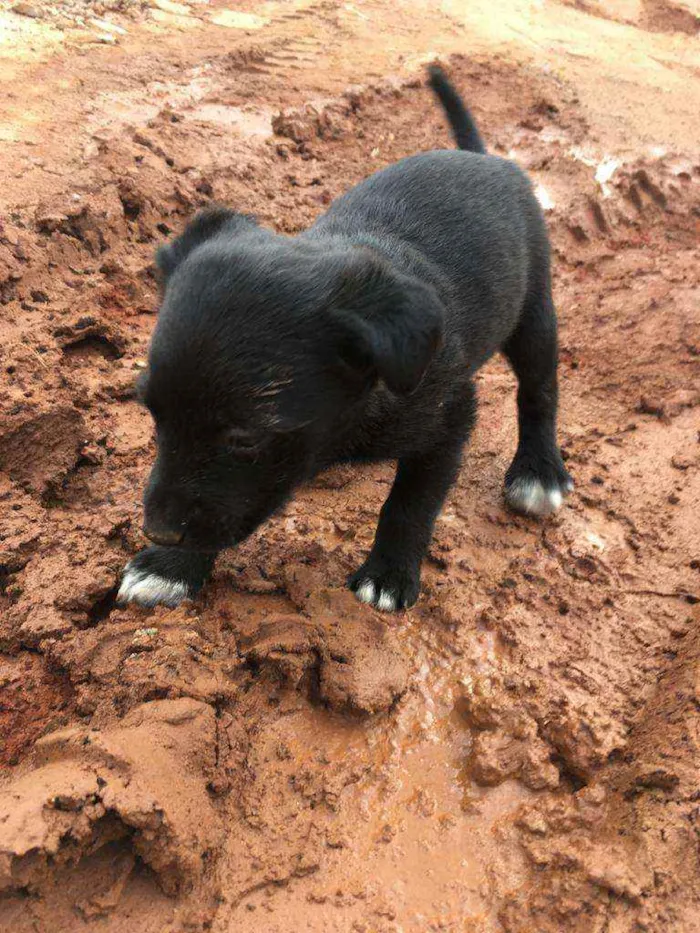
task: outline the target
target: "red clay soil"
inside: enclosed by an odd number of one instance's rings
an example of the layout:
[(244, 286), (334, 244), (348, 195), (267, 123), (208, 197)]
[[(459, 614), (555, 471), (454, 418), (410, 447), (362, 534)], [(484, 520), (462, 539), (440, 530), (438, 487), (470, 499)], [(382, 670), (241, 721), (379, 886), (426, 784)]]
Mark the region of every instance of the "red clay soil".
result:
[(153, 456), (150, 419), (133, 396), (158, 304), (152, 253), (199, 206), (221, 200), (290, 235), (304, 228), (331, 200), (374, 169), (418, 150), (451, 145), (441, 116), (405, 50), (446, 54), (468, 44), (453, 8), (371, 2), (242, 4), (245, 30), (213, 24), (223, 5), (104, 3), (96, 12), (126, 32), (90, 26), (78, 1), (3, 15), (22, 40), (2, 61), (0, 281), (0, 931), (340, 933), (637, 933), (700, 932), (700, 363), (699, 170), (692, 121), (700, 72), (690, 64), (693, 5), (621, 2), (601, 20), (595, 3), (555, 6), (552, 23), (574, 23), (603, 49), (602, 29), (678, 56), (668, 78), (688, 86), (687, 97), (649, 93), (648, 127), (633, 80), (596, 106), (591, 68), (546, 65), (496, 46), (449, 62), (493, 151), (516, 159), (531, 173), (551, 225), (561, 329), (561, 443), (577, 489), (559, 516), (543, 524), (505, 513), (500, 487), (516, 441), (514, 379), (499, 359), (480, 374), (481, 417), (460, 477), (437, 524), (420, 601), (410, 613), (386, 617), (358, 603), (343, 584), (366, 552), (393, 474), (391, 465), (336, 469), (322, 476), (239, 550), (226, 552), (202, 598), (173, 611), (115, 607), (119, 571), (140, 546), (140, 494)]

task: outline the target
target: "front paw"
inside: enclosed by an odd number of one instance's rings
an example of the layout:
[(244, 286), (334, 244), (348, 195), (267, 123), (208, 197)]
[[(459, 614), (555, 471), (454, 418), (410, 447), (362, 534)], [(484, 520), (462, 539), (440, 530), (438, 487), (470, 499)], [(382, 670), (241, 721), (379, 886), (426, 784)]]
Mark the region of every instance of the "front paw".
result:
[(173, 608), (188, 598), (192, 598), (201, 588), (213, 566), (214, 556), (178, 551), (174, 549), (154, 546), (147, 548), (136, 555), (126, 566), (117, 596), (117, 602), (121, 604), (132, 602), (150, 608), (160, 604)]
[(420, 566), (370, 555), (364, 565), (349, 578), (348, 585), (360, 601), (373, 606), (380, 611), (392, 612), (409, 608), (414, 605), (418, 597), (420, 588)]

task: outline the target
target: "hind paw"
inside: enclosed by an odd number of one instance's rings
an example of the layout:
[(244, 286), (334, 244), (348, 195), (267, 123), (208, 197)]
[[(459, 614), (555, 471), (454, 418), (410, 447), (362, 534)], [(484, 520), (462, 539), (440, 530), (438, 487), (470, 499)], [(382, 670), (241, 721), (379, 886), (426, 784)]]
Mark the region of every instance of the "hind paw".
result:
[(538, 466), (514, 462), (507, 474), (504, 494), (507, 505), (512, 509), (523, 514), (539, 517), (544, 517), (558, 510), (574, 487), (573, 480), (564, 467), (563, 462), (557, 457), (558, 462), (548, 462)]

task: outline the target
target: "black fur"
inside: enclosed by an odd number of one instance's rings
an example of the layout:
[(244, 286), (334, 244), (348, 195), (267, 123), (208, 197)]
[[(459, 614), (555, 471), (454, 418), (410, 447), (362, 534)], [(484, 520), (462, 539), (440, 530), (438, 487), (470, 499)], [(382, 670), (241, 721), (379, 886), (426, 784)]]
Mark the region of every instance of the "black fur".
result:
[(474, 372), (500, 349), (508, 356), (518, 377), (520, 443), (506, 480), (507, 491), (530, 479), (565, 495), (570, 485), (555, 439), (557, 345), (555, 316), (551, 298), (548, 241), (544, 220), (527, 178), (513, 163), (487, 154), (468, 112), (440, 69), (432, 68), (429, 82), (444, 104), (456, 138), (466, 151), (433, 151), (407, 158), (373, 175), (339, 199), (306, 231), (293, 239), (259, 228), (252, 219), (221, 207), (202, 212), (172, 244), (159, 250), (158, 262), (165, 280), (164, 300), (152, 342), (143, 396), (156, 421), (158, 454), (145, 496), (145, 531), (158, 545), (134, 559), (167, 579), (185, 582), (191, 595), (203, 584), (217, 551), (241, 541), (285, 503), (298, 485), (334, 461), (398, 459), (395, 483), (381, 511), (374, 548), (349, 584), (381, 608), (406, 608), (417, 600), (421, 566), (438, 512), (458, 472), (462, 451), (475, 419)]

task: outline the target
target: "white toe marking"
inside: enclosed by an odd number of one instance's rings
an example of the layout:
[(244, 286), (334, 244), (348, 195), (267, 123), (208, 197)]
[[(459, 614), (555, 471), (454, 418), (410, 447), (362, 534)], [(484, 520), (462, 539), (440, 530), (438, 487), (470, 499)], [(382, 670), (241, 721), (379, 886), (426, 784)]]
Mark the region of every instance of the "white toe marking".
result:
[(396, 599), (391, 593), (380, 589), (378, 600), (376, 602), (376, 608), (382, 611), (386, 611), (393, 612), (396, 608)]
[(374, 583), (370, 580), (366, 580), (357, 588), (356, 595), (361, 602), (373, 605), (375, 597), (375, 588)]
[(144, 606), (151, 607), (162, 604), (172, 607), (176, 606), (188, 596), (188, 587), (184, 582), (169, 580), (158, 575), (131, 568), (127, 565), (116, 600), (120, 603), (126, 603), (132, 601)]
[(361, 584), (356, 591), (356, 596), (361, 602), (372, 605), (380, 611), (394, 612), (397, 607), (397, 602), (396, 598), (390, 591), (379, 589), (373, 581), (368, 579)]
[(554, 489), (547, 494), (553, 511), (558, 510), (561, 506), (563, 502), (563, 497), (561, 491), (558, 489)]
[(563, 496), (561, 490), (557, 488), (546, 489), (538, 480), (530, 479), (517, 479), (506, 489), (506, 499), (511, 507), (523, 513), (541, 516), (547, 515), (559, 509), (563, 502)]

